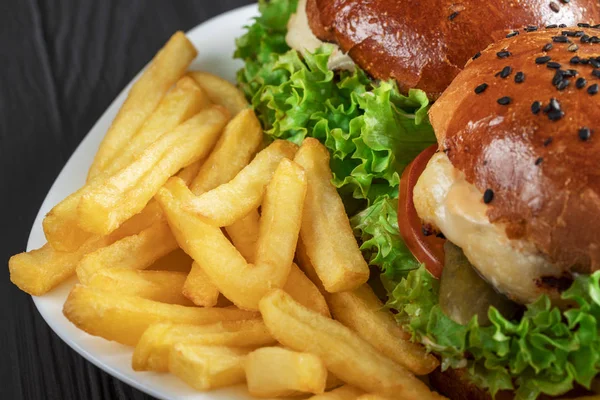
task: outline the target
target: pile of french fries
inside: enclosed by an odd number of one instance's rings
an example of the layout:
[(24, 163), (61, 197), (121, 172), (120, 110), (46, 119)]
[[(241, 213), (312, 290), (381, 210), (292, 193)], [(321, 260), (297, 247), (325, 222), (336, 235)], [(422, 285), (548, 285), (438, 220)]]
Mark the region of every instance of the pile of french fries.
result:
[(170, 372), (200, 391), (246, 382), (250, 394), (259, 397), (311, 396), (315, 399), (441, 399), (414, 375), (426, 375), (438, 366), (438, 360), (409, 339), (367, 284), (370, 270), (359, 249), (340, 198), (332, 183), (328, 152), (316, 139), (306, 139), (299, 147), (290, 142), (277, 140), (265, 146), (261, 125), (241, 92), (228, 82), (207, 73), (187, 71), (197, 51), (183, 33), (176, 33), (158, 54), (133, 87), (98, 150), (84, 186), (51, 209), (43, 224), (48, 243), (39, 249), (12, 257), (9, 264), (12, 281), (28, 294), (42, 295), (76, 274), (80, 283), (73, 287), (64, 306), (64, 316), (87, 333), (134, 347), (132, 366), (137, 371)]

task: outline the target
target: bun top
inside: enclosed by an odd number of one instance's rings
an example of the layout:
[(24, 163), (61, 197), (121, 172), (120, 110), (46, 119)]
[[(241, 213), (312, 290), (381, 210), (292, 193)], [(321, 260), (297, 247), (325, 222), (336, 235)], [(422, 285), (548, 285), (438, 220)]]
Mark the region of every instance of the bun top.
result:
[(600, 92), (600, 29), (579, 28), (553, 29), (521, 34), (513, 38), (501, 40), (487, 48), (478, 59), (470, 61), (430, 110), (430, 118), (442, 150), (446, 152), (454, 167), (464, 172), (466, 179), (482, 192), (482, 201), (489, 203), (488, 214), (490, 221), (505, 224), (509, 238), (521, 238), (531, 242), (552, 261), (568, 269), (584, 272), (600, 269)]
[(377, 79), (395, 79), (403, 93), (414, 87), (423, 90), (434, 100), (441, 94), (470, 58), (490, 44), (505, 37), (513, 31), (523, 34), (523, 27), (529, 25), (542, 27), (551, 24), (565, 24), (573, 27), (579, 22), (600, 23), (600, 3), (596, 0), (466, 0), (460, 1), (446, 0), (395, 1), (389, 0), (308, 0), (307, 11), (310, 28), (320, 40), (337, 43), (362, 68)]

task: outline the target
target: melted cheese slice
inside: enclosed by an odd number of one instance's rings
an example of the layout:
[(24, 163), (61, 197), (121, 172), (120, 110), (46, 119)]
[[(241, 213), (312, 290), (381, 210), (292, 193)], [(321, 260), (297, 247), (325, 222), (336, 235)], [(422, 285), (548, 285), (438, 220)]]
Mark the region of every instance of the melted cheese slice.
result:
[[(286, 41), (289, 46), (304, 55), (308, 52), (313, 52), (325, 43), (316, 37), (310, 28), (306, 11), (306, 0), (299, 0), (296, 13), (291, 16), (287, 24), (288, 32), (286, 36)], [(333, 50), (328, 62), (328, 68), (331, 70), (343, 69), (344, 70), (354, 70), (355, 64), (349, 56), (343, 53), (338, 45), (329, 44)]]
[(488, 206), (483, 203), (483, 195), (475, 186), (466, 181), (463, 173), (454, 168), (446, 154), (440, 152), (434, 155), (414, 188), (414, 202), (418, 215), (426, 222), (435, 226), (452, 242), (463, 249), (466, 256), (483, 277), (501, 292), (515, 300), (524, 303), (534, 302), (541, 293), (548, 293), (535, 283), (541, 276), (560, 276), (561, 270), (547, 260), (529, 243), (523, 240), (512, 240), (508, 238), (503, 225), (491, 223), (486, 214)]

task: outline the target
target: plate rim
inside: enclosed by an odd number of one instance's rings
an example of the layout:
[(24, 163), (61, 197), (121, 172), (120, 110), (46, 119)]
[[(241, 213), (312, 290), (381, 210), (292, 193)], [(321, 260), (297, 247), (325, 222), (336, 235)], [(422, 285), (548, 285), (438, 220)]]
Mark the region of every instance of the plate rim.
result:
[[(95, 356), (86, 348), (77, 343), (58, 327), (59, 322), (52, 321), (41, 310), (41, 299), (45, 296), (30, 296), (39, 314), (54, 334), (58, 336), (66, 345), (95, 366), (108, 374), (112, 377), (142, 392), (159, 399), (170, 399), (155, 389), (123, 373), (116, 368), (103, 362)], [(38, 211), (29, 233), (26, 249), (28, 251), (35, 249), (34, 244), (38, 240), (35, 236), (36, 228), (41, 222), (45, 214), (45, 208), (52, 193), (56, 191), (61, 176), (69, 169), (69, 165), (75, 156), (84, 146), (86, 142), (92, 138), (91, 134), (113, 107), (118, 107), (120, 99), (125, 96), (133, 84), (147, 67), (146, 64), (116, 96), (106, 108), (80, 142), (69, 157), (52, 183)], [(207, 19), (184, 33), (190, 37), (207, 25), (217, 23), (222, 20), (227, 20), (238, 15), (250, 15), (249, 23), (252, 17), (258, 16), (258, 4), (254, 3), (232, 9)], [(198, 392), (198, 396), (213, 397), (210, 392)], [(71, 284), (75, 280), (72, 278), (63, 284)]]

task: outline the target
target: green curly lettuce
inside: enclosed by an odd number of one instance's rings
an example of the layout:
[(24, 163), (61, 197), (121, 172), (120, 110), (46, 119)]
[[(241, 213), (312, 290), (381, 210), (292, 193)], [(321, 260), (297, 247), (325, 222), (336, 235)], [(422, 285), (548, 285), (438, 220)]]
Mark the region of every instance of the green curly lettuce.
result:
[[(326, 67), (333, 47), (325, 45), (311, 54), (302, 55), (285, 44), (286, 25), (297, 4), (296, 0), (259, 1), (260, 15), (237, 42), (235, 57), (243, 59), (245, 65), (237, 74), (239, 86), (250, 100), (270, 139), (286, 139), (299, 144), (306, 137), (318, 138), (331, 153), (330, 163), (333, 174), (333, 182), (342, 196), (347, 212), (353, 216), (352, 224), (357, 236), (363, 243), (363, 251), (372, 264), (392, 273), (394, 269), (406, 270), (417, 268), (416, 262), (402, 241), (398, 232), (395, 207), (389, 206), (397, 199), (400, 173), (422, 150), (436, 142), (427, 114), (429, 102), (425, 93), (419, 90), (411, 90), (406, 97), (400, 93), (395, 82), (376, 82), (370, 79), (363, 70), (333, 72)], [(378, 221), (388, 221), (384, 240), (377, 235), (384, 229), (376, 226)]]
[(500, 390), (506, 389), (515, 390), (516, 400), (532, 400), (543, 394), (554, 396), (563, 394), (572, 389), (576, 383), (590, 389), (592, 380), (600, 371), (600, 272), (578, 276), (570, 288), (561, 295), (564, 300), (573, 302), (576, 306), (563, 312), (552, 305), (546, 295), (529, 305), (519, 321), (509, 321), (491, 306), (488, 314), (492, 325), (483, 327), (478, 324), (476, 315), (467, 325), (460, 325), (449, 318), (442, 312), (438, 303), (439, 281), (432, 277), (423, 266), (410, 272), (396, 287), (391, 294), (388, 306), (398, 311), (396, 318), (413, 336), (413, 340), (424, 343), (429, 350), (442, 356), (442, 369), (466, 367), (470, 378), (480, 387), (487, 388), (494, 395)]

